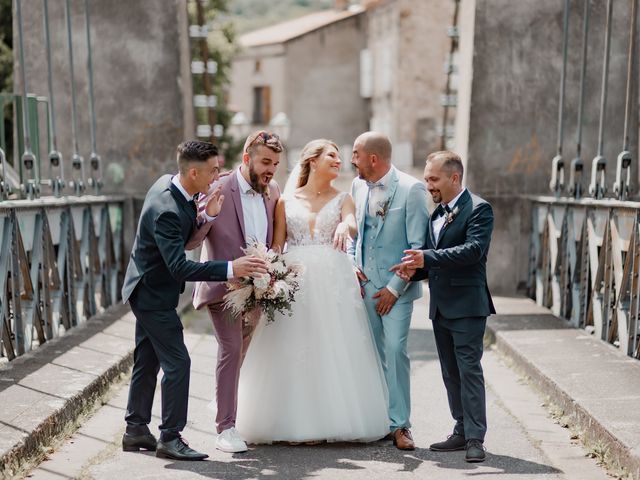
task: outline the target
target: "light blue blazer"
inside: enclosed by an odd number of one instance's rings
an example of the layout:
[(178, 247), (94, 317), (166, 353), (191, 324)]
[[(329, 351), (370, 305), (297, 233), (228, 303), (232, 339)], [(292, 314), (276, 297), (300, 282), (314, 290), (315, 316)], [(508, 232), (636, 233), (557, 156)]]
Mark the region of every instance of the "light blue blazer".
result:
[(352, 182), (351, 193), (356, 206), (356, 218), (358, 225), (358, 234), (349, 251), (357, 267), (364, 271), (365, 263), (370, 267), (369, 262), (373, 262), (374, 273), (369, 280), (378, 290), (388, 285), (401, 295), (398, 301), (412, 301), (422, 296), (421, 282), (406, 282), (396, 275), (389, 271), (390, 267), (399, 263), (404, 255), (403, 251), (407, 249), (421, 249), (425, 242), (427, 232), (428, 216), (425, 185), (420, 181), (392, 166), (392, 174), (386, 189), (388, 204), (384, 215), (379, 215), (374, 235), (372, 255), (363, 255), (363, 235), (368, 207), (369, 188), (364, 180), (357, 178)]

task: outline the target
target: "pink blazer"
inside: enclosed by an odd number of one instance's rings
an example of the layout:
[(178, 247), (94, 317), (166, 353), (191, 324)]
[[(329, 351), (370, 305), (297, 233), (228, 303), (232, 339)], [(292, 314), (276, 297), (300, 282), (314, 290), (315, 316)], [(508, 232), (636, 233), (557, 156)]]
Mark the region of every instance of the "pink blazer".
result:
[[(220, 214), (214, 220), (203, 225), (193, 233), (186, 246), (187, 251), (202, 245), (201, 261), (216, 260), (231, 261), (243, 255), (242, 248), (246, 248), (244, 219), (236, 170), (234, 170), (229, 174), (220, 179), (217, 184), (222, 186), (221, 192), (225, 197)], [(227, 290), (224, 282), (196, 282), (194, 290), (193, 301), (194, 308), (198, 309), (207, 304), (221, 302)], [(271, 245), (273, 238), (273, 229), (275, 206), (281, 194), (277, 185), (273, 180), (269, 186), (270, 192), (269, 198), (263, 197), (267, 216), (267, 247)]]

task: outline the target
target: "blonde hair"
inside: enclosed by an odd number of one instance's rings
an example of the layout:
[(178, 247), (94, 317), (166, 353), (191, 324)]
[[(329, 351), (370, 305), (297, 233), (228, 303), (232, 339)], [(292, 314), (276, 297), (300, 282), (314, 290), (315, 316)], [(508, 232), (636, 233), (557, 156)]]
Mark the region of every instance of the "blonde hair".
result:
[(297, 188), (302, 187), (307, 184), (311, 169), (311, 161), (317, 158), (330, 146), (334, 147), (337, 151), (339, 150), (337, 146), (333, 141), (325, 139), (315, 139), (306, 144), (300, 155), (300, 173), (298, 177)]

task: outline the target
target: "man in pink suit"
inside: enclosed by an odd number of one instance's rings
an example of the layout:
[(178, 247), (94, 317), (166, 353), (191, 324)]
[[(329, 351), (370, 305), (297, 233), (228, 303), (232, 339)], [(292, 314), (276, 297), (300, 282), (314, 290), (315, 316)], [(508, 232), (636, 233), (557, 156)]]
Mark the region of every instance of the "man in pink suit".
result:
[[(249, 136), (245, 142), (241, 166), (219, 180), (213, 187), (222, 197), (226, 198), (217, 217), (197, 230), (187, 244), (187, 249), (192, 249), (202, 244), (201, 259), (230, 261), (244, 255), (241, 249), (246, 247), (248, 242), (257, 241), (270, 247), (272, 241), (275, 206), (280, 195), (279, 188), (273, 179), (283, 148), (277, 135), (264, 131), (258, 131)], [(255, 325), (247, 318), (232, 318), (230, 312), (223, 307), (223, 298), (227, 291), (225, 282), (198, 282), (195, 287), (193, 304), (196, 309), (206, 306), (211, 317), (219, 347), (216, 372), (217, 431), (216, 448), (231, 453), (247, 451), (247, 445), (235, 430), (239, 372)], [(228, 272), (228, 278), (233, 278), (233, 272)]]

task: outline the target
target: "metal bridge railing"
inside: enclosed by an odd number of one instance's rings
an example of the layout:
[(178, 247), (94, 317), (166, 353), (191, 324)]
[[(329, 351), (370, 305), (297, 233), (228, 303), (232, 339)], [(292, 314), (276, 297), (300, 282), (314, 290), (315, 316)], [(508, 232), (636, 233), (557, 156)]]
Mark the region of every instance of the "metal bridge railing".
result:
[[(597, 150), (591, 164), (590, 182), (587, 190), (591, 198), (583, 198), (582, 174), (584, 170), (582, 136), (584, 121), (585, 85), (589, 31), (589, 12), (593, 5), (589, 0), (575, 6), (582, 9), (582, 24), (581, 61), (575, 158), (570, 162), (569, 181), (565, 185), (565, 162), (563, 156), (566, 78), (569, 21), (571, 2), (564, 0), (562, 56), (563, 64), (560, 79), (557, 150), (553, 159), (550, 186), (553, 197), (534, 197), (528, 282), (528, 293), (539, 304), (550, 308), (554, 314), (567, 319), (573, 326), (592, 330), (596, 337), (615, 345), (627, 355), (640, 359), (640, 202), (630, 201), (632, 157), (629, 138), (632, 114), (637, 115), (637, 108), (633, 104), (633, 92), (638, 83), (636, 67), (637, 19), (638, 0), (628, 0), (629, 18), (624, 123), (622, 148), (616, 162), (616, 179), (611, 190), (616, 199), (606, 197), (608, 190), (604, 180), (607, 164), (603, 151), (607, 104), (609, 90), (609, 64), (611, 53), (612, 13), (613, 0), (606, 2), (605, 35), (599, 102), (600, 106)], [(562, 196), (566, 186), (569, 197)]]
[(124, 267), (123, 218), (125, 198), (120, 196), (85, 196), (60, 199), (49, 197), (32, 200), (0, 201), (0, 357), (11, 360), (60, 335), (119, 301)]
[(555, 315), (566, 318), (573, 326), (593, 330), (595, 336), (617, 346), (626, 354), (640, 359), (640, 202), (585, 199), (579, 200), (548, 197), (535, 197), (533, 201), (533, 221), (531, 237), (531, 251), (528, 286), (530, 296), (536, 299), (538, 303), (551, 309)]

